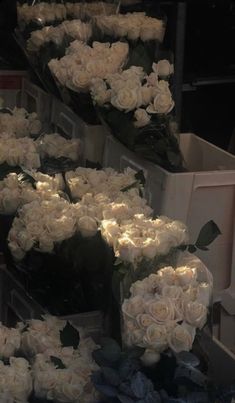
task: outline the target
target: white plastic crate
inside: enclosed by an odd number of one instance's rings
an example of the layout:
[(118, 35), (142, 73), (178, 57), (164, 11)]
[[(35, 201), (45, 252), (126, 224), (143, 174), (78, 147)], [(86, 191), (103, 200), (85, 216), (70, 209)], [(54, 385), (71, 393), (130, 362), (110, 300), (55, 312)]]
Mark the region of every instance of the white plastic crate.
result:
[(205, 354), (208, 359), (209, 365), (209, 371), (212, 376), (214, 381), (218, 384), (230, 384), (234, 382), (235, 376), (235, 355), (228, 349), (215, 337), (211, 338), (211, 334), (208, 334), (204, 331), (200, 337), (200, 344)]
[[(0, 320), (4, 325), (13, 326), (17, 322), (40, 317), (41, 315), (50, 313), (43, 308), (26, 292), (21, 284), (15, 279), (14, 275), (8, 271), (5, 265), (0, 265)], [(74, 325), (84, 327), (89, 335), (93, 336), (97, 338), (104, 333), (104, 314), (100, 311), (93, 311), (89, 312), (69, 315), (60, 318), (71, 321)]]
[(82, 139), (84, 135), (83, 134), (84, 130), (83, 127), (83, 123), (79, 117), (67, 106), (63, 103), (57, 99), (53, 97), (52, 102), (51, 119), (51, 123), (55, 131), (57, 130), (64, 133), (68, 138), (77, 138)]
[(229, 315), (226, 311), (221, 305), (217, 303), (213, 310), (214, 312), (214, 317), (213, 334), (219, 341), (234, 354), (235, 354), (235, 315)]
[(105, 144), (106, 136), (108, 133), (107, 129), (102, 125), (89, 125), (85, 123), (83, 123), (84, 130), (84, 134), (85, 150), (84, 148), (85, 159), (91, 162), (95, 163), (99, 163), (102, 165), (103, 160), (103, 156)]
[(42, 90), (42, 89), (28, 80), (24, 78), (22, 84), (21, 101), (20, 106), (24, 108), (31, 113), (36, 112), (39, 118), (43, 124), (43, 130), (47, 130), (50, 124), (51, 114), (51, 107), (52, 99), (51, 95)]
[(188, 171), (183, 173), (171, 173), (162, 168), (135, 155), (112, 136), (107, 136), (104, 154), (103, 166), (109, 166), (122, 171), (125, 167), (129, 166), (136, 170), (143, 170), (146, 178), (145, 195), (156, 215), (164, 215), (181, 220), (186, 223), (189, 229), (191, 243), (195, 242), (200, 229), (207, 221), (212, 220), (218, 225), (222, 233), (209, 248), (207, 252), (198, 251), (197, 254), (205, 263), (214, 276), (215, 297), (222, 300), (223, 307), (231, 314), (235, 315), (235, 227), (234, 223), (235, 205), (235, 157), (193, 134), (180, 134), (180, 145)]
[(21, 102), (21, 92), (23, 80), (27, 76), (27, 72), (25, 71), (2, 70), (0, 72), (0, 98), (2, 98), (4, 102), (3, 106), (12, 109), (16, 106), (20, 106)]

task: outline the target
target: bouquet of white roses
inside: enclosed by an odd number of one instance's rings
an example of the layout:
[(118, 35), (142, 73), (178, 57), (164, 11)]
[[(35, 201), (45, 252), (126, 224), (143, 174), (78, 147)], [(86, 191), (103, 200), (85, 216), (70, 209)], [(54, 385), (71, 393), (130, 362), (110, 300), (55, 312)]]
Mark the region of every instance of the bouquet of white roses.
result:
[(79, 167), (74, 171), (70, 171), (65, 174), (65, 179), (70, 191), (73, 200), (77, 200), (81, 199), (84, 195), (88, 193), (94, 195), (101, 193), (105, 194), (106, 196), (110, 196), (114, 199), (117, 194), (121, 191), (131, 186), (137, 187), (141, 188), (141, 185), (136, 178), (136, 172), (130, 168), (125, 169), (123, 173), (120, 173), (111, 168), (106, 168), (101, 170)]
[(136, 214), (131, 220), (127, 220), (120, 224), (119, 225), (115, 219), (104, 220), (101, 225), (101, 234), (114, 249), (115, 255), (118, 259), (120, 261), (127, 265), (131, 264), (135, 271), (140, 264), (146, 260), (151, 262), (162, 256), (167, 256), (171, 250), (188, 243), (188, 233), (187, 228), (182, 222), (170, 219), (162, 216), (155, 219), (148, 218), (141, 214)]
[[(52, 26), (48, 26), (41, 29), (33, 31), (30, 36), (27, 42), (27, 47), (28, 51), (35, 52), (39, 52), (40, 48), (50, 43), (51, 42), (55, 45), (59, 47), (66, 43), (67, 47), (71, 41), (75, 40), (79, 40), (83, 42), (87, 42), (92, 34), (92, 28), (90, 23), (84, 23), (79, 20), (66, 20), (56, 27)], [(56, 57), (56, 55), (52, 53), (51, 58)]]
[(22, 403), (26, 403), (31, 394), (33, 387), (32, 375), (29, 367), (29, 363), (24, 358), (20, 358), (10, 357), (9, 366), (0, 361), (0, 395), (2, 403), (12, 403), (17, 402)]
[(13, 167), (18, 167), (23, 166), (29, 169), (37, 169), (41, 166), (39, 153), (37, 151), (36, 143), (31, 139), (27, 137), (17, 138), (13, 137), (13, 135), (5, 133), (1, 133), (0, 136), (0, 166), (2, 165), (3, 169), (2, 169), (0, 177), (3, 178), (5, 177), (7, 173), (11, 172)]
[(98, 15), (102, 16), (101, 18), (104, 16), (116, 14), (119, 10), (119, 1), (117, 0), (108, 0), (103, 1), (95, 0), (88, 1), (90, 0), (88, 0), (83, 2), (81, 12), (82, 17), (86, 20), (92, 19), (93, 17)]
[(62, 175), (58, 174), (53, 177), (37, 172), (30, 171), (31, 176), (30, 179), (33, 180), (33, 183), (30, 182), (24, 174), (11, 173), (3, 179), (0, 183), (0, 214), (15, 214), (19, 207), (22, 207), (24, 204), (32, 202), (34, 200), (46, 200), (51, 198), (64, 188), (64, 183)]
[(7, 359), (14, 355), (15, 353), (19, 351), (21, 344), (21, 333), (19, 329), (17, 328), (10, 328), (3, 326), (1, 322), (0, 323), (0, 358), (3, 359)]
[(172, 112), (174, 108), (174, 102), (168, 80), (173, 71), (173, 66), (166, 60), (162, 60), (157, 63), (153, 63), (152, 67), (152, 71), (148, 76), (142, 67), (134, 66), (120, 73), (111, 74), (104, 79), (97, 78), (92, 80), (91, 93), (94, 102), (97, 107), (102, 120), (108, 124), (114, 134), (122, 142), (135, 152), (139, 153), (144, 157), (171, 170), (182, 169), (182, 157), (176, 137), (172, 134), (171, 130), (174, 119)]
[(60, 3), (52, 2), (32, 2), (32, 4), (19, 0), (18, 0), (17, 5), (18, 25), (22, 33), (27, 37), (29, 36), (32, 31), (42, 27), (48, 25), (54, 24), (62, 21), (66, 19), (66, 8), (64, 4)]
[(93, 20), (96, 26), (99, 30), (102, 36), (112, 38), (124, 38), (130, 41), (135, 41), (140, 40), (144, 42), (152, 40), (162, 42), (164, 37), (165, 29), (165, 25), (164, 21), (156, 18), (149, 17), (143, 12), (133, 12), (135, 13), (119, 14), (110, 15), (102, 16), (96, 16)]
[(168, 348), (170, 348), (177, 353), (191, 350), (197, 329), (202, 329), (207, 320), (208, 310), (211, 303), (211, 299), (213, 286), (211, 275), (198, 259), (187, 257), (187, 266), (167, 267), (157, 270), (149, 276), (140, 281), (133, 283), (130, 289), (130, 298), (124, 300), (122, 307), (124, 326), (124, 341), (128, 346), (135, 345), (140, 346), (146, 349), (143, 359), (143, 363), (150, 364), (159, 360), (160, 356), (159, 354)]
[(23, 108), (19, 108), (15, 107), (12, 111), (9, 109), (5, 110), (4, 108), (5, 113), (1, 113), (1, 108), (0, 111), (0, 133), (6, 133), (13, 136), (17, 138), (39, 135), (42, 128), (41, 123), (36, 113), (29, 113)]
[(112, 44), (108, 43), (93, 42), (92, 46), (89, 46), (79, 41), (73, 41), (67, 50), (66, 55), (59, 60), (53, 58), (48, 64), (51, 72), (59, 84), (60, 87), (66, 87), (69, 93), (71, 99), (70, 103), (74, 110), (88, 123), (97, 123), (97, 117), (93, 107), (89, 91), (92, 81), (92, 79), (98, 77), (103, 79), (109, 74), (115, 73), (121, 71), (127, 60), (129, 47), (127, 43), (117, 42)]

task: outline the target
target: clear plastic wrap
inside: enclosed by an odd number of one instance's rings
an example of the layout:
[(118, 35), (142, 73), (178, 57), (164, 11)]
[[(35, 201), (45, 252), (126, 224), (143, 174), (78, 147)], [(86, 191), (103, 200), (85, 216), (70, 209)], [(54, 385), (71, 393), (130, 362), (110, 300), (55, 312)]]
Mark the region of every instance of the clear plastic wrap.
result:
[(120, 1), (118, 0), (83, 0), (82, 8), (81, 12), (83, 13), (81, 15), (82, 19), (89, 20), (98, 15), (107, 16), (111, 15), (116, 14), (119, 12), (120, 5)]
[(135, 41), (147, 42), (152, 41), (162, 43), (164, 38), (166, 25), (166, 20), (163, 18), (150, 17), (144, 12), (134, 12), (132, 13), (111, 15), (107, 14), (104, 16), (97, 15), (93, 16), (93, 22), (96, 28), (97, 35), (101, 38), (105, 38), (111, 40), (124, 39), (132, 42)]
[(22, 2), (20, 1), (17, 2), (17, 10), (18, 24), (20, 31), (25, 35), (23, 36), (28, 37), (33, 30), (39, 29), (45, 26), (50, 25), (56, 25), (60, 23), (66, 19), (67, 14), (65, 5), (63, 1), (47, 1), (49, 2), (42, 1), (42, 2), (33, 0), (35, 1)]
[(176, 353), (183, 351), (191, 351), (197, 332), (203, 328), (209, 321), (210, 310), (212, 303), (213, 279), (211, 274), (204, 264), (197, 257), (186, 252), (179, 252), (175, 265), (158, 268), (147, 277), (132, 284), (130, 291), (130, 297), (124, 300), (122, 305), (123, 321), (123, 342), (127, 347), (136, 346), (144, 348), (147, 355), (151, 354), (158, 361), (162, 352), (169, 348)]

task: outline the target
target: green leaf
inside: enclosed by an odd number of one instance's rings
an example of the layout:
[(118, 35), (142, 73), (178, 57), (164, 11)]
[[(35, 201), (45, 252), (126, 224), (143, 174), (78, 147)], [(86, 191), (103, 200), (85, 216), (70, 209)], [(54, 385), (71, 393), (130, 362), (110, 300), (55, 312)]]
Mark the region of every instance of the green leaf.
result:
[(101, 369), (105, 380), (108, 384), (114, 386), (118, 386), (120, 383), (120, 378), (117, 370), (114, 369), (109, 367), (102, 367)]
[(123, 188), (119, 191), (124, 192), (125, 192), (129, 190), (137, 187), (139, 183), (138, 181), (134, 182), (133, 183), (129, 185), (124, 188)]
[(106, 337), (105, 337), (103, 338), (102, 338), (100, 343), (102, 348), (101, 349), (103, 357), (108, 361), (108, 362), (113, 363), (119, 360), (121, 356), (121, 349), (119, 345), (114, 339)]
[(79, 333), (76, 328), (75, 328), (67, 321), (66, 325), (62, 331), (60, 331), (60, 337), (61, 343), (63, 347), (68, 347), (72, 346), (75, 349), (77, 349), (79, 345), (80, 340), (80, 336)]
[(195, 246), (199, 249), (203, 250), (207, 250), (208, 249), (204, 249), (213, 242), (221, 233), (220, 229), (218, 227), (213, 220), (210, 220), (209, 222), (204, 225), (200, 231), (198, 238), (195, 244)]
[(66, 367), (63, 363), (62, 360), (57, 357), (53, 356), (50, 356), (51, 362), (54, 364), (56, 368), (61, 369), (66, 369)]
[(195, 246), (196, 245), (190, 245), (192, 244), (188, 245), (188, 251), (191, 253), (195, 253), (197, 249)]
[(140, 183), (140, 184), (144, 186), (146, 182), (146, 181), (143, 170), (139, 170), (135, 175), (135, 177)]

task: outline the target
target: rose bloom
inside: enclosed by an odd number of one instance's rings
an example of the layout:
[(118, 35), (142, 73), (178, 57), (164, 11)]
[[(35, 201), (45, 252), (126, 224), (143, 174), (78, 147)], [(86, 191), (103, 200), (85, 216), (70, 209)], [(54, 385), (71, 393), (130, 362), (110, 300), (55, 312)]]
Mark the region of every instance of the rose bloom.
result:
[(190, 351), (192, 347), (196, 332), (195, 327), (188, 325), (184, 322), (180, 325), (176, 325), (171, 332), (169, 332), (167, 336), (168, 340), (169, 346), (174, 352), (178, 353), (182, 351)]
[(143, 339), (144, 341), (144, 345), (148, 348), (152, 348), (157, 352), (159, 353), (163, 351), (167, 348), (167, 331), (165, 326), (161, 325), (157, 325), (156, 323), (152, 323), (147, 327), (145, 335)]

